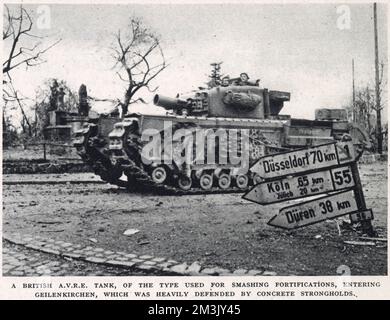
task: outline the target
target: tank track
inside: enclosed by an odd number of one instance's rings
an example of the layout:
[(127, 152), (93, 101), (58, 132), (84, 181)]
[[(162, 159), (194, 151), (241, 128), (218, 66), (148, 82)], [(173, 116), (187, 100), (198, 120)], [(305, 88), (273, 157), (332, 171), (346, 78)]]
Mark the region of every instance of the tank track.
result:
[[(121, 140), (119, 148), (113, 152), (113, 148), (110, 140), (110, 158), (112, 163), (122, 168), (124, 173), (128, 178), (129, 184), (128, 189), (161, 195), (184, 195), (207, 194), (236, 193), (243, 193), (249, 190), (252, 184), (249, 182), (247, 187), (241, 188), (234, 186), (224, 189), (214, 186), (212, 188), (205, 190), (193, 183), (190, 190), (185, 190), (170, 184), (162, 183), (158, 183), (154, 181), (150, 173), (146, 170), (140, 161), (136, 161), (131, 158), (135, 154), (139, 154), (141, 148), (138, 134), (133, 134), (129, 132), (133, 120), (138, 121), (134, 117), (115, 124), (115, 129), (110, 134), (111, 140), (116, 138)], [(137, 183), (136, 188), (131, 188), (131, 183)], [(118, 135), (113, 134), (115, 130), (119, 131)]]
[(137, 190), (144, 192), (152, 193), (160, 195), (185, 195), (208, 194), (233, 193), (241, 193), (245, 192), (249, 190), (249, 185), (247, 188), (243, 189), (236, 187), (231, 187), (228, 189), (221, 189), (217, 187), (214, 187), (208, 190), (205, 190), (199, 187), (193, 187), (189, 190), (184, 190), (177, 187), (165, 184), (159, 184), (155, 182), (147, 172), (138, 166), (131, 160), (130, 163), (126, 165), (122, 165), (127, 176), (137, 182)]
[(97, 133), (97, 125), (90, 123), (86, 123), (82, 129), (76, 131), (73, 141), (73, 144), (82, 160), (91, 167), (96, 175), (100, 176), (101, 179), (106, 182), (121, 187), (127, 187), (127, 182), (120, 180), (119, 178), (121, 174), (118, 169), (114, 167), (106, 154), (104, 154), (104, 142), (99, 139)]

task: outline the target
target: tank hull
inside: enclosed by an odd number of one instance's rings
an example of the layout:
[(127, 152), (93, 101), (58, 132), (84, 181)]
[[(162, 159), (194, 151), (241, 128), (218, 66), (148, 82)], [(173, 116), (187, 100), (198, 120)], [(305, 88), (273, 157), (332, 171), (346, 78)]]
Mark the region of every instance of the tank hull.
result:
[[(185, 116), (170, 115), (164, 116), (136, 114), (126, 117), (120, 121), (114, 118), (95, 124), (91, 124), (76, 134), (75, 145), (83, 159), (93, 167), (95, 172), (106, 182), (135, 191), (140, 191), (158, 194), (186, 194), (244, 192), (262, 179), (249, 170), (250, 166), (262, 156), (311, 145), (316, 145), (345, 138), (351, 130), (351, 125), (345, 121), (335, 121), (292, 119), (284, 117), (269, 119), (257, 119)], [(233, 149), (236, 153), (236, 159), (231, 154)], [(236, 146), (230, 146), (233, 141)]]

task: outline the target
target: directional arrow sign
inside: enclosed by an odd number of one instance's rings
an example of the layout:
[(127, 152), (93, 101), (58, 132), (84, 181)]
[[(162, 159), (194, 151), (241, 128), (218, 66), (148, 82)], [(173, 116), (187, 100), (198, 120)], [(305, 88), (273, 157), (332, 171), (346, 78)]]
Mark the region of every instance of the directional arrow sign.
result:
[(350, 165), (307, 174), (302, 174), (298, 176), (284, 178), (273, 181), (267, 181), (260, 183), (255, 186), (247, 193), (242, 197), (245, 199), (263, 205), (281, 202), (329, 192), (341, 190), (354, 187), (355, 183)]
[(352, 191), (347, 191), (319, 198), (280, 209), (279, 214), (274, 216), (268, 223), (269, 225), (286, 229), (295, 229), (320, 222), (329, 219), (331, 219), (358, 211), (358, 207), (354, 195)]
[(261, 178), (268, 179), (302, 173), (308, 171), (322, 169), (348, 163), (355, 160), (354, 148), (352, 142), (331, 142), (333, 143), (282, 153), (269, 155), (261, 158), (252, 166), (251, 171), (259, 174)]

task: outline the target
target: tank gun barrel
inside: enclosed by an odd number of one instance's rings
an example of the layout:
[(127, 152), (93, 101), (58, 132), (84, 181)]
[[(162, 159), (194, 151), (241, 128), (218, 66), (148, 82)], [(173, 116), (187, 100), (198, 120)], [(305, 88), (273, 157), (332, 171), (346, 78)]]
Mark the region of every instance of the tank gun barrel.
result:
[(177, 109), (181, 107), (184, 107), (189, 103), (185, 100), (177, 98), (173, 98), (164, 96), (157, 94), (154, 97), (153, 101), (155, 105), (162, 107), (168, 110), (172, 110)]

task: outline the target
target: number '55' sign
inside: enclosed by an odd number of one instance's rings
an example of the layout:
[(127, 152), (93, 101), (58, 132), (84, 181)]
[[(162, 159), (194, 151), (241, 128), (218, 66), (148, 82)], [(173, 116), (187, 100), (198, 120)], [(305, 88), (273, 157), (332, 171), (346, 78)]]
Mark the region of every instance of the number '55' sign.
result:
[(353, 179), (353, 175), (350, 167), (346, 167), (338, 168), (331, 170), (332, 177), (335, 189), (336, 190), (352, 187), (356, 184), (354, 183)]

